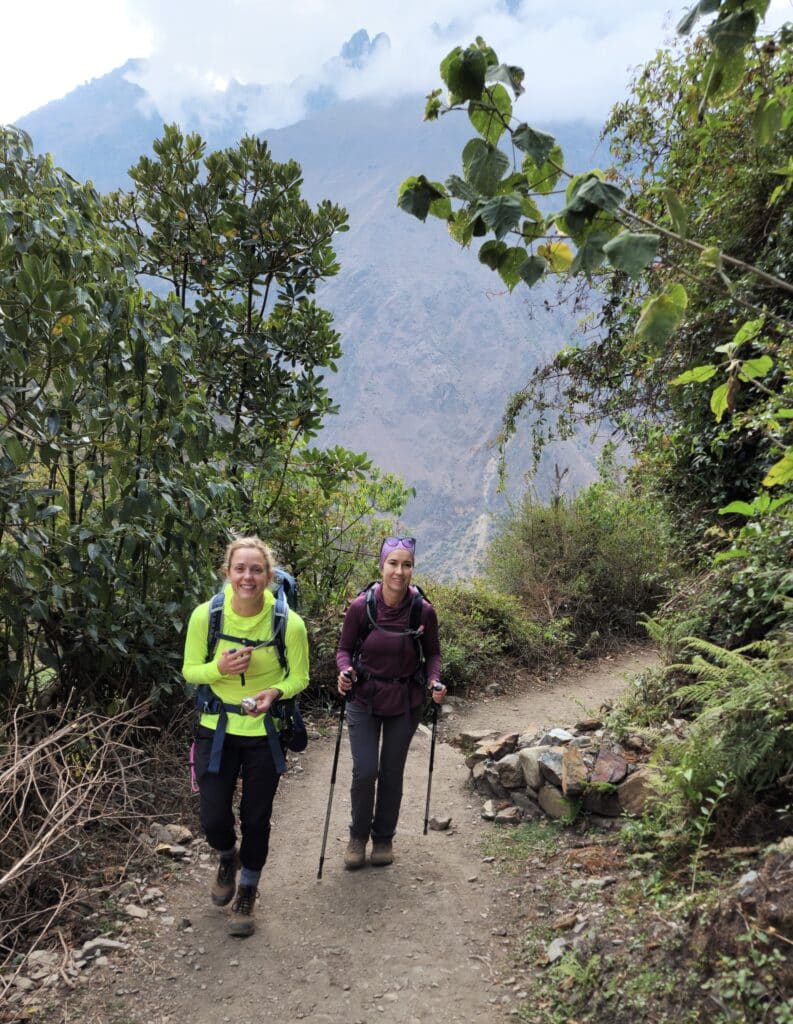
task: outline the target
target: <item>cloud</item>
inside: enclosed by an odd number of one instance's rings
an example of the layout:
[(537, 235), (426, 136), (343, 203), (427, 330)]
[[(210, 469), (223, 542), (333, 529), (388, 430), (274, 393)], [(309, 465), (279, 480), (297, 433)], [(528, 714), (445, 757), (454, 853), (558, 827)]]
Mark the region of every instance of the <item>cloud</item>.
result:
[[(250, 131), (281, 127), (301, 119), (321, 95), (341, 98), (384, 97), (427, 92), (439, 84), (438, 65), (448, 50), (482, 35), (504, 60), (525, 67), (527, 91), (521, 114), (554, 121), (602, 117), (623, 93), (631, 71), (672, 38), (675, 25), (686, 5), (665, 0), (600, 0), (569, 0), (562, 5), (533, 0), (384, 0), (376, 5), (360, 0), (294, 0), (289, 4), (244, 0), (228, 0), (221, 11), (215, 0), (129, 0), (148, 27), (154, 42), (150, 58), (134, 76), (164, 120), (182, 119), (187, 111), (209, 122), (234, 114)], [(345, 61), (338, 57), (346, 41), (361, 28), (372, 37), (383, 32), (391, 45), (379, 44), (365, 61)], [(773, 0), (772, 9), (790, 7), (790, 0)]]

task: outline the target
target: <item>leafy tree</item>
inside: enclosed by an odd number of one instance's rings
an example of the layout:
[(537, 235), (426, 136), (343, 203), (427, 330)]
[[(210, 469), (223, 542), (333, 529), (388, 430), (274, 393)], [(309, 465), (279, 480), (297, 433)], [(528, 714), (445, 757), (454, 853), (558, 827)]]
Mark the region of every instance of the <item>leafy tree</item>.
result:
[[(270, 531), (280, 539), (300, 530), (317, 508), (278, 507), (285, 494), (299, 489), (293, 472), (331, 508), (344, 508), (347, 488), (371, 475), (366, 456), (314, 453), (305, 445), (332, 406), (321, 376), (341, 351), (329, 317), (311, 298), (317, 282), (337, 271), (331, 238), (346, 226), (344, 211), (327, 202), (312, 211), (300, 196), (300, 167), (273, 161), (266, 146), (253, 138), (205, 158), (203, 141), (168, 127), (155, 145), (156, 160), (143, 159), (132, 171), (137, 191), (105, 199), (36, 155), (26, 135), (11, 128), (0, 133), (0, 571), (3, 610), (0, 702), (48, 703), (75, 691), (80, 702), (103, 709), (128, 698), (165, 699), (179, 684), (180, 634), (187, 612), (210, 591), (219, 554), (231, 529)], [(395, 482), (378, 507), (396, 510), (403, 492)], [(304, 568), (306, 548), (287, 552)]]

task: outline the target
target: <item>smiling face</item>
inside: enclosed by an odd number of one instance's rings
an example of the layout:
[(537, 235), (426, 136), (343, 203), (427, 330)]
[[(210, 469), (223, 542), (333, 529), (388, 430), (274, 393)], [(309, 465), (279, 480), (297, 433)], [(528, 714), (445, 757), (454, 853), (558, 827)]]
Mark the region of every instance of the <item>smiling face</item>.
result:
[(387, 603), (392, 605), (400, 603), (405, 596), (412, 577), (413, 569), (413, 555), (403, 547), (397, 547), (387, 554), (381, 570), (382, 580), (383, 596)]
[(240, 611), (259, 611), (263, 605), (263, 594), (272, 577), (271, 569), (262, 551), (255, 547), (240, 546), (234, 549), (230, 556), (226, 572), (226, 576), (232, 588), (236, 609)]

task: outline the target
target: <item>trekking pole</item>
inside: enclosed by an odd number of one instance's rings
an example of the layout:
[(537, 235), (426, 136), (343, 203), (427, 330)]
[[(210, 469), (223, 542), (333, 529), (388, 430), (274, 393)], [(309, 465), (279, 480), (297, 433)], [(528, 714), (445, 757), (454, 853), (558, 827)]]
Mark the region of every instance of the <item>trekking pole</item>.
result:
[[(348, 695), (344, 694), (342, 699), (331, 777), (330, 788), (325, 820), (323, 837), (317, 876), (318, 881), (322, 878), (322, 874), (331, 812), (332, 801), (336, 779), (346, 706)], [(350, 678), (349, 672), (345, 672), (344, 675)]]
[[(433, 701), (433, 717), (429, 768), (427, 794), (426, 801), (423, 833), (426, 836), (428, 829), (428, 825), (432, 776), (434, 764), (434, 758), (437, 728), (438, 710), (439, 704)], [(436, 683), (433, 687), (433, 691), (439, 691), (444, 688), (440, 683)]]

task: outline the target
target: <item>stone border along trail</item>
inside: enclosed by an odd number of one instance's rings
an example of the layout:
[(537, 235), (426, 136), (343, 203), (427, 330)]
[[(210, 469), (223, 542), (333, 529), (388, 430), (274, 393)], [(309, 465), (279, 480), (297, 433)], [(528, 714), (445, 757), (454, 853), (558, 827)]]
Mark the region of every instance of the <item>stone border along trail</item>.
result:
[[(479, 843), (490, 826), (481, 821), (481, 799), (465, 787), (469, 774), (459, 750), (438, 741), (433, 775), (431, 816), (453, 818), (450, 830), (422, 835), (430, 743), (428, 729), (420, 730), (412, 744), (405, 775), (405, 790), (393, 866), (348, 872), (341, 867), (349, 813), (350, 754), (345, 738), (342, 746), (322, 881), (316, 879), (335, 738), (335, 726), (325, 739), (312, 741), (283, 780), (275, 805), (270, 857), (261, 881), (255, 935), (239, 941), (226, 933), (227, 911), (212, 906), (207, 895), (214, 868), (206, 854), (174, 869), (171, 880), (156, 883), (164, 893), (169, 923), (159, 924), (157, 913), (125, 926), (131, 950), (114, 956), (106, 967), (92, 968), (90, 980), (63, 999), (49, 1020), (134, 1024), (205, 1024), (309, 1021), (313, 1024), (429, 1024), (469, 1024), (507, 1019), (519, 996), (506, 993), (501, 977), (509, 973), (509, 940), (501, 912), (506, 884), (482, 858)], [(450, 737), (462, 730), (568, 725), (617, 696), (625, 688), (626, 676), (658, 660), (648, 649), (638, 649), (565, 673), (552, 683), (532, 685), (531, 692), (457, 704), (443, 726)]]

